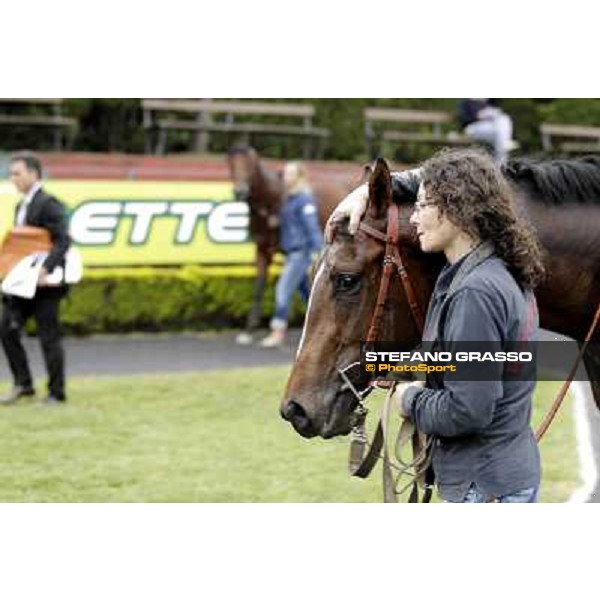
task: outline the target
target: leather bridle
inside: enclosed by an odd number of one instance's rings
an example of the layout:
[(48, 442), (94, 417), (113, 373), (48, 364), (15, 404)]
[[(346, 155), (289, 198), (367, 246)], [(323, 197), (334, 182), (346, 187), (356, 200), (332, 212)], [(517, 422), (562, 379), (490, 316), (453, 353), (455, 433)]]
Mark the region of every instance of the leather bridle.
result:
[[(400, 277), (408, 302), (413, 319), (421, 337), (424, 329), (424, 314), (418, 301), (411, 281), (402, 259), (399, 245), (400, 223), (400, 207), (393, 202), (388, 209), (388, 220), (386, 234), (363, 222), (359, 223), (359, 230), (385, 244), (385, 252), (383, 260), (383, 270), (375, 307), (370, 323), (365, 341), (367, 346), (372, 346), (379, 338), (386, 303), (389, 295), (392, 276), (396, 272)], [(338, 368), (338, 372), (343, 381), (342, 392), (349, 388), (359, 402), (354, 415), (356, 422), (364, 421), (366, 410), (363, 401), (372, 390), (374, 386), (370, 385), (361, 390), (357, 389), (349, 375), (350, 370), (360, 368), (361, 362), (355, 362), (343, 368)]]
[[(391, 462), (388, 451), (388, 424), (395, 384), (391, 382), (387, 385), (380, 382), (371, 383), (363, 390), (357, 390), (348, 373), (354, 368), (360, 368), (360, 361), (337, 370), (344, 382), (341, 391), (351, 390), (357, 401), (357, 406), (352, 416), (353, 428), (349, 462), (350, 471), (353, 476), (364, 478), (369, 476), (379, 458), (383, 458), (383, 479), (384, 497), (386, 502), (397, 502), (398, 495), (412, 486), (409, 502), (418, 502), (418, 484), (425, 488), (423, 502), (428, 502), (432, 494), (432, 484), (425, 479), (429, 464), (429, 452), (424, 436), (418, 432), (408, 420), (404, 420), (396, 441), (396, 465)], [(397, 272), (403, 285), (413, 319), (421, 336), (424, 328), (424, 315), (402, 258), (399, 244), (400, 224), (400, 207), (394, 203), (389, 206), (387, 229), (385, 234), (361, 221), (359, 230), (385, 244), (382, 275), (374, 311), (369, 326), (365, 342), (367, 347), (372, 346), (379, 339), (385, 307), (390, 291), (392, 276)], [(376, 387), (389, 389), (373, 440), (366, 455), (367, 440), (365, 422), (368, 411), (364, 404), (365, 397)], [(405, 463), (400, 456), (402, 448), (411, 443), (414, 459)], [(402, 475), (410, 475), (410, 482), (402, 490), (398, 491), (398, 481)], [(396, 478), (392, 474), (392, 468), (398, 472)]]

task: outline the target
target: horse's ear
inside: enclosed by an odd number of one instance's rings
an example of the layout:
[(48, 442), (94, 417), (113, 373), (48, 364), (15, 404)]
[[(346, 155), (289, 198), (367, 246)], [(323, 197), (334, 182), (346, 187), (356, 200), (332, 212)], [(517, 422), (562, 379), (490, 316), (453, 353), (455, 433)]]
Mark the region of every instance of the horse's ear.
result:
[(392, 201), (392, 182), (390, 170), (386, 161), (382, 158), (378, 158), (369, 179), (369, 200), (368, 211), (373, 218), (382, 218), (387, 212), (388, 208)]

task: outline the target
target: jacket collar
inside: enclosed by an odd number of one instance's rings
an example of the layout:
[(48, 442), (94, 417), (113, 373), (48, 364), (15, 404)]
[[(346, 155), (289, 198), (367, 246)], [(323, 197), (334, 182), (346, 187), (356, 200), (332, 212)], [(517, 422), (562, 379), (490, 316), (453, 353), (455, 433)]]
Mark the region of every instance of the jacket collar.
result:
[(457, 291), (467, 276), (479, 266), (496, 254), (492, 242), (484, 242), (477, 247), (462, 259), (452, 265), (446, 265), (438, 278), (432, 300), (429, 305), (426, 320), (426, 325), (423, 340), (433, 342), (438, 338), (440, 322), (445, 304), (445, 300)]
[(22, 202), (23, 203), (28, 206), (33, 200), (37, 194), (42, 188), (42, 182), (38, 180), (32, 187), (28, 193), (23, 197)]
[(452, 265), (448, 264), (443, 268), (437, 281), (435, 295), (438, 296), (453, 294), (461, 284), (464, 279), (477, 267), (495, 254), (495, 251), (492, 242), (487, 241), (483, 242), (464, 257)]

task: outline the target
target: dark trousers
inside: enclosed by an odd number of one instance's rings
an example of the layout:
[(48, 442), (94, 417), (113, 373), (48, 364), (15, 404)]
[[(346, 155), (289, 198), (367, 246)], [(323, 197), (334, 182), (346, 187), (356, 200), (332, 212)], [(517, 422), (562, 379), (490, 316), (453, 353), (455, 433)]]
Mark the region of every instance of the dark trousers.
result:
[(26, 353), (21, 341), (22, 330), (28, 319), (33, 316), (36, 321), (38, 333), (48, 375), (48, 391), (54, 397), (62, 400), (66, 399), (65, 390), (65, 380), (64, 351), (62, 345), (59, 318), (59, 311), (60, 301), (66, 296), (66, 290), (62, 288), (39, 289), (34, 299), (30, 300), (9, 296), (3, 298), (3, 310), (0, 322), (0, 337), (16, 385), (32, 388), (33, 382)]

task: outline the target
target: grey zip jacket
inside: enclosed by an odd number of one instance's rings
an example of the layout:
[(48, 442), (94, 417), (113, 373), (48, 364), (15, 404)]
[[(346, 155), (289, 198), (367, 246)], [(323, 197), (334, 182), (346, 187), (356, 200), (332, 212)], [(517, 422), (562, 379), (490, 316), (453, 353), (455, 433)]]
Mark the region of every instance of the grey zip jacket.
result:
[[(520, 378), (508, 377), (501, 367), (496, 381), (457, 381), (452, 375), (438, 374), (429, 378), (425, 389), (409, 388), (403, 399), (403, 406), (419, 430), (433, 438), (433, 466), (440, 495), (449, 502), (462, 502), (473, 483), (489, 497), (499, 497), (522, 490), (539, 486), (541, 475), (539, 451), (530, 424), (533, 394), (535, 385), (534, 377)], [(491, 244), (487, 243), (480, 246), (456, 264), (446, 266), (440, 274), (429, 306), (423, 339), (441, 351), (452, 350), (456, 342), (486, 342), (502, 350), (513, 343), (536, 341), (539, 323), (537, 307), (533, 293), (522, 291), (502, 260), (494, 254)]]

